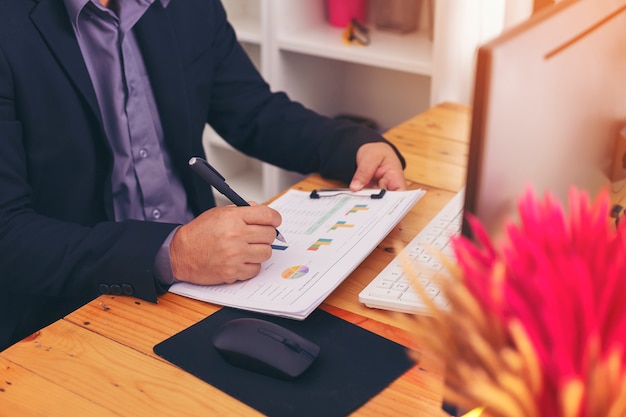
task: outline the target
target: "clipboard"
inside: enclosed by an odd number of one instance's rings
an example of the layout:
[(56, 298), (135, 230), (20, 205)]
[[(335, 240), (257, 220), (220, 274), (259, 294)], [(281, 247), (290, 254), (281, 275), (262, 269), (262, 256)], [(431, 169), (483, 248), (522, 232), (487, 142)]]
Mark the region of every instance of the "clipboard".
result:
[(404, 191), (364, 190), (354, 193), (342, 189), (338, 191), (317, 191), (318, 198), (311, 198), (310, 191), (289, 190), (271, 203), (271, 207), (281, 213), (283, 221), (279, 227), (289, 244), (285, 246), (274, 242), (271, 258), (262, 264), (260, 273), (252, 279), (231, 284), (211, 286), (200, 286), (182, 282), (176, 283), (169, 288), (170, 292), (220, 305), (300, 320), (304, 319), (316, 309), (336, 287), (340, 285), (378, 245), (425, 193), (422, 189)]

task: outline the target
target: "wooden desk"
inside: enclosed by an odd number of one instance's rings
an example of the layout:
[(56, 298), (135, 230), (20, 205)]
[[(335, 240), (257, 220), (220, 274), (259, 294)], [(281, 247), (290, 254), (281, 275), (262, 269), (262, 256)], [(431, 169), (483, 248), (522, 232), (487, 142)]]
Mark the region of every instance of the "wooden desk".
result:
[[(102, 296), (61, 320), (45, 328), (34, 337), (16, 344), (0, 353), (0, 414), (10, 416), (134, 416), (252, 416), (260, 413), (156, 356), (152, 350), (154, 345), (210, 315), (220, 307), (172, 294), (161, 296), (158, 306), (129, 297)], [(408, 242), (463, 185), (468, 144), (470, 112), (468, 107), (445, 102), (391, 130), (385, 135), (404, 153), (408, 163), (406, 174), (411, 189), (421, 187), (429, 190), (416, 206), (362, 264), (323, 304), (323, 308), (363, 327), (414, 348), (420, 348), (397, 315), (367, 308), (357, 301), (358, 292), (394, 257), (393, 244)], [(354, 413), (359, 416), (443, 416), (441, 409), (442, 365), (430, 354), (422, 351), (423, 361)], [(293, 187), (304, 190), (338, 185), (314, 175)]]

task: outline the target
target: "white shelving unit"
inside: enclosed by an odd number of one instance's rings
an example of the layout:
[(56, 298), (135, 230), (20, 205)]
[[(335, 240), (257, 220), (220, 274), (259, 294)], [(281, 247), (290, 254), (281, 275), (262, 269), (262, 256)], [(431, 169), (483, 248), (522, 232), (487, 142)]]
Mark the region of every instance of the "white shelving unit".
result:
[[(223, 0), (229, 19), (235, 28), (238, 38), (257, 67), (274, 90), (284, 91), (293, 99), (322, 114), (333, 117), (341, 113), (367, 117), (376, 121), (382, 132), (437, 103), (446, 100), (469, 103), (474, 51), (481, 39), (486, 14), (480, 5), (504, 0), (421, 0), (421, 12), (414, 17), (418, 20), (418, 29), (412, 33), (402, 34), (376, 30), (370, 13), (367, 24), (372, 42), (366, 46), (343, 43), (342, 28), (331, 27), (326, 16), (326, 0)], [(207, 128), (205, 143), (209, 160), (226, 176), (229, 184), (247, 198), (263, 202), (302, 177), (250, 159), (233, 150)]]
[[(233, 148), (218, 135), (208, 124), (204, 130), (203, 141), (208, 160), (227, 180), (230, 186), (246, 199), (261, 202), (265, 201), (275, 194), (270, 192), (275, 188), (269, 186), (267, 179), (270, 175), (263, 172), (278, 169), (246, 156)], [(262, 33), (261, 0), (224, 0), (223, 3), (227, 11), (229, 19), (236, 29), (238, 39), (259, 71), (265, 76), (267, 72), (263, 71), (261, 54), (264, 34)], [(232, 203), (219, 193), (215, 192), (215, 196), (217, 205), (227, 205)]]

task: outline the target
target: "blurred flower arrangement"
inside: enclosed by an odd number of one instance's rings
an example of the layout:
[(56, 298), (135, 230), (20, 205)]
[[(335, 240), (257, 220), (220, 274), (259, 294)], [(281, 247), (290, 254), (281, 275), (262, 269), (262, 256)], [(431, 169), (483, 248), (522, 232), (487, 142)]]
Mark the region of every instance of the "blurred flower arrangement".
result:
[(609, 221), (610, 204), (608, 194), (603, 193), (593, 202), (584, 191), (570, 190), (567, 214), (557, 200), (547, 193), (542, 201), (529, 188), (518, 201), (519, 222), (508, 222), (502, 241), (494, 242), (475, 218), (467, 217), (475, 238), (458, 237), (453, 242), (457, 263), (448, 267), (452, 274), (438, 277), (440, 287), (449, 302), (449, 309), (440, 310), (430, 302), (431, 317), (411, 316), (419, 342), (446, 360), (445, 398), (463, 409), (481, 408), (485, 417), (611, 417), (626, 416), (626, 224)]

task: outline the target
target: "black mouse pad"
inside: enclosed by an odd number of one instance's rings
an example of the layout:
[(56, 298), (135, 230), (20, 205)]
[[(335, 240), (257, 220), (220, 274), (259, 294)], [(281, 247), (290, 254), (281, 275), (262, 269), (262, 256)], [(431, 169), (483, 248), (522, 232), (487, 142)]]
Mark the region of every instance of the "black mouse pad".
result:
[[(303, 322), (228, 308), (223, 308), (212, 315), (155, 346), (154, 352), (165, 359), (270, 417), (319, 416), (345, 416), (356, 410), (415, 364), (408, 356), (405, 347), (319, 309), (315, 311)], [(301, 335), (320, 346), (320, 352), (316, 360), (306, 372), (296, 379), (289, 381), (269, 377), (236, 367), (224, 361), (212, 345), (212, 335), (221, 324), (229, 320), (244, 317), (260, 318), (280, 325)]]

